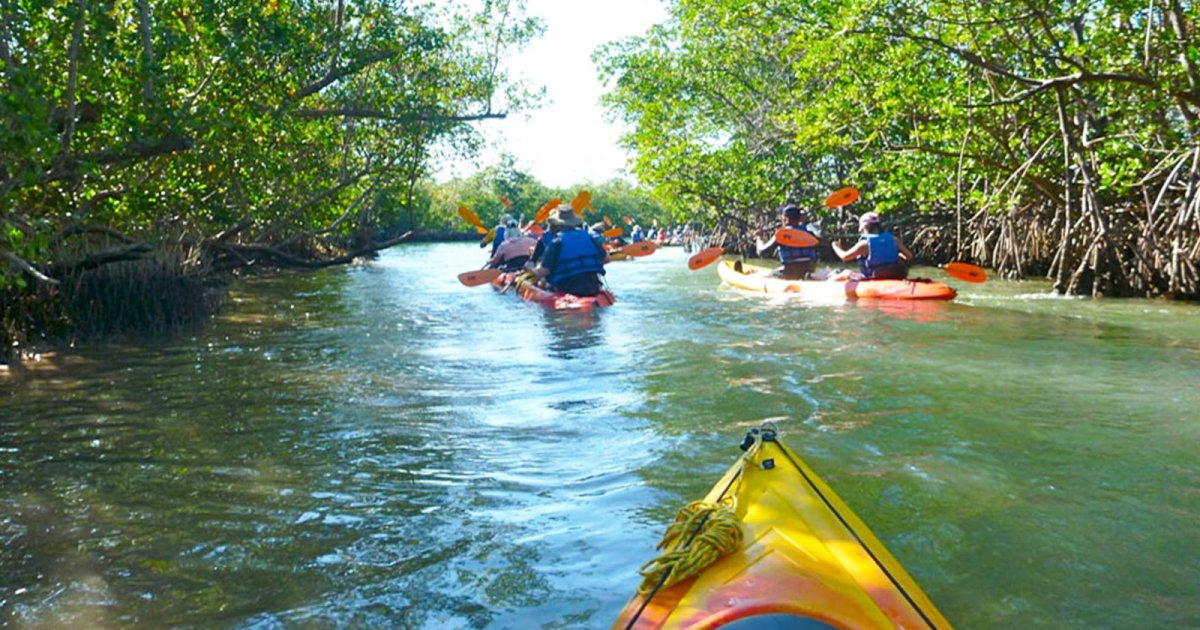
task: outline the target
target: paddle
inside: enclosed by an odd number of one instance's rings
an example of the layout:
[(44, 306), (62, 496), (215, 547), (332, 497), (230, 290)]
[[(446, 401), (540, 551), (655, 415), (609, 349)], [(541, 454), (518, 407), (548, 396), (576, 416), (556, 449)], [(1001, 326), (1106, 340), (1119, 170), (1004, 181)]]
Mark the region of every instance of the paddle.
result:
[(489, 283), (501, 274), (500, 270), (492, 268), (474, 271), (465, 272), (458, 275), (459, 281), (466, 286), (471, 287)]
[(619, 237), (623, 235), (623, 228), (619, 227), (613, 227), (601, 233), (602, 236), (606, 238), (614, 238)]
[(470, 224), (478, 228), (483, 230), (483, 233), (486, 233), (487, 229), (478, 215), (470, 208), (461, 204), (458, 207), (458, 214), (466, 221)]
[(960, 262), (950, 262), (941, 267), (947, 274), (964, 281), (975, 283), (982, 283), (986, 281), (987, 277), (986, 271), (982, 268), (968, 263)]
[(726, 250), (722, 247), (711, 247), (697, 253), (688, 259), (688, 266), (690, 270), (697, 270), (706, 266), (714, 262), (724, 255)]
[(776, 230), (775, 237), (776, 242), (782, 245), (793, 247), (813, 247), (819, 245), (819, 239), (809, 232), (796, 228), (790, 228), (787, 227)]
[(578, 216), (583, 217), (585, 208), (592, 208), (591, 201), (592, 197), (590, 192), (586, 190), (580, 190), (574, 199), (569, 204)]
[(603, 221), (606, 226), (610, 226), (610, 228), (613, 224), (612, 220), (609, 216), (605, 215), (604, 217), (603, 215)]
[[(776, 242), (782, 245), (797, 247), (812, 247), (819, 244), (817, 237), (805, 231), (795, 228), (780, 228), (775, 235)], [(689, 258), (688, 263), (689, 270), (697, 270), (714, 262), (727, 252), (723, 247), (712, 247), (701, 251)]]
[(618, 251), (630, 257), (638, 257), (650, 255), (657, 249), (657, 245), (650, 241), (642, 241), (625, 246)]
[(860, 197), (859, 191), (853, 187), (846, 187), (836, 191), (827, 197), (824, 203), (825, 207), (830, 208), (839, 208), (858, 200)]
[(562, 203), (558, 197), (552, 199), (542, 206), (536, 214), (533, 220), (534, 224), (545, 222), (554, 208)]
[(504, 195), (499, 195), (499, 199), (505, 207), (511, 210), (513, 206), (512, 202)]

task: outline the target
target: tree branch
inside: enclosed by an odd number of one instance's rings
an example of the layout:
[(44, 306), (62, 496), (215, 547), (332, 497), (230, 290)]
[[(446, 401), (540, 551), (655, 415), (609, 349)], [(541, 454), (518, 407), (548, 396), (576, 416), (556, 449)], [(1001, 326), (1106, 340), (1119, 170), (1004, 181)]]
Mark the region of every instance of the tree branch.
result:
[(134, 243), (101, 251), (79, 260), (51, 265), (49, 271), (51, 275), (61, 278), (70, 275), (93, 269), (109, 264), (140, 259), (154, 249), (147, 243)]
[(345, 106), (343, 107), (312, 109), (301, 109), (296, 113), (302, 117), (307, 118), (343, 117), (354, 118), (375, 119), (396, 122), (467, 122), (490, 119), (503, 119), (507, 117), (507, 113), (493, 113), (489, 111), (484, 113), (467, 115), (452, 115), (433, 113), (427, 113), (397, 114), (369, 108), (356, 106)]
[(381, 51), (368, 55), (360, 60), (348, 64), (340, 68), (331, 68), (322, 77), (303, 87), (290, 97), (292, 102), (297, 102), (318, 92), (328, 86), (341, 79), (355, 74), (376, 63), (389, 60), (398, 55), (397, 51)]
[(376, 243), (372, 243), (346, 254), (329, 259), (321, 260), (311, 260), (290, 254), (282, 250), (272, 246), (261, 244), (251, 244), (241, 245), (225, 243), (213, 243), (209, 246), (217, 250), (224, 251), (234, 254), (241, 258), (248, 264), (252, 264), (258, 260), (265, 259), (270, 259), (285, 266), (309, 269), (317, 269), (349, 263), (355, 259), (393, 246), (407, 240), (413, 232), (409, 231), (395, 238)]
[(46, 275), (29, 263), (0, 245), (0, 257), (6, 260), (15, 268), (28, 274), (41, 282), (56, 285), (60, 284), (59, 281)]

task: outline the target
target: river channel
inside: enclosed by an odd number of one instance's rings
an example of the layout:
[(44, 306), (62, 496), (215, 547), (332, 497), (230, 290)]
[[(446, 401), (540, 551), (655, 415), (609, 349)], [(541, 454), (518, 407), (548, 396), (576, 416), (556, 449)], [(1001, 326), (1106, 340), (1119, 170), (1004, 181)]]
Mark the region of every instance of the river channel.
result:
[(1089, 300), (1052, 297), (1046, 283), (993, 280), (979, 286), (948, 279), (961, 293), (953, 303), (902, 305), (871, 303), (819, 304), (740, 293), (720, 286), (714, 266), (692, 272), (678, 247), (610, 267), (608, 278), (619, 303), (592, 316), (554, 312), (455, 279), (483, 258), (473, 243), (398, 246), (367, 266), (249, 279), (236, 285), (221, 313), (202, 327), (172, 338), (91, 344), (0, 376), (0, 626), (19, 628), (228, 627), (605, 628), (632, 593), (660, 535), (679, 508), (702, 495), (735, 459), (745, 430), (767, 421), (867, 522), (954, 625), (963, 629), (1200, 628), (1200, 306), (1150, 300)]

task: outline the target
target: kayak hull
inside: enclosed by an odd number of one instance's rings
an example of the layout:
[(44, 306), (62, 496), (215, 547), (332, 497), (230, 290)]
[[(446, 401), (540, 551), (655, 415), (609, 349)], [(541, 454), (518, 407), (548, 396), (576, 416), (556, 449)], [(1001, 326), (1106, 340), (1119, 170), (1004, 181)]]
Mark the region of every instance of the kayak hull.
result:
[(537, 286), (526, 272), (507, 272), (500, 275), (491, 282), (494, 289), (501, 292), (515, 292), (522, 300), (539, 304), (554, 310), (580, 310), (587, 311), (610, 306), (615, 303), (615, 296), (605, 288), (597, 296), (583, 297), (559, 291), (553, 291)]
[(775, 627), (779, 620), (803, 620), (813, 627), (831, 627), (839, 629), (951, 628), (947, 621), (909, 575), (849, 507), (796, 454), (776, 439), (773, 430), (763, 429), (754, 445), (711, 490), (705, 500), (718, 503), (732, 498), (743, 536), (740, 548), (714, 562), (696, 576), (669, 587), (634, 597), (620, 613), (612, 628), (714, 628), (741, 620), (763, 622), (755, 628)]
[(815, 280), (788, 280), (771, 276), (765, 273), (742, 273), (733, 268), (733, 261), (722, 261), (718, 268), (719, 275), (723, 282), (735, 288), (769, 294), (794, 295), (820, 300), (884, 299), (893, 300), (952, 300), (958, 295), (953, 288), (942, 283), (924, 279), (896, 280), (825, 281)]

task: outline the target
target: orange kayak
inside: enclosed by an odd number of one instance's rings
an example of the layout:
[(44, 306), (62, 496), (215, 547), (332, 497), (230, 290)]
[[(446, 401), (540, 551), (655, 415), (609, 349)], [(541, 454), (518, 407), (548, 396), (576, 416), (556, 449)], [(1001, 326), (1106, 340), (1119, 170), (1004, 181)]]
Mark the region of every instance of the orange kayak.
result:
[(526, 272), (507, 272), (499, 275), (491, 283), (494, 289), (501, 292), (514, 292), (523, 300), (540, 304), (555, 310), (587, 310), (610, 306), (615, 303), (615, 296), (605, 288), (597, 296), (583, 297), (559, 291), (553, 291), (537, 286)]
[[(922, 628), (947, 629), (951, 627), (924, 592), (850, 508), (791, 450), (780, 441), (774, 428), (753, 429), (742, 446), (746, 451), (703, 500), (690, 505), (714, 509), (703, 517), (672, 526), (675, 536), (657, 562), (693, 552), (702, 556), (706, 545), (724, 544), (726, 553), (705, 568), (701, 565), (648, 563), (642, 588), (623, 609), (612, 627), (624, 629), (678, 628), (689, 629), (726, 627), (732, 629), (801, 628), (809, 630)], [(735, 532), (721, 542), (723, 532)], [(685, 577), (690, 565), (694, 575)]]
[(734, 267), (734, 262), (726, 260), (719, 265), (718, 272), (722, 281), (733, 287), (745, 290), (771, 294), (794, 295), (820, 300), (869, 299), (912, 300), (953, 300), (957, 294), (953, 288), (945, 284), (927, 279), (838, 281), (806, 280), (788, 280), (771, 276), (765, 273), (746, 273), (737, 271)]

